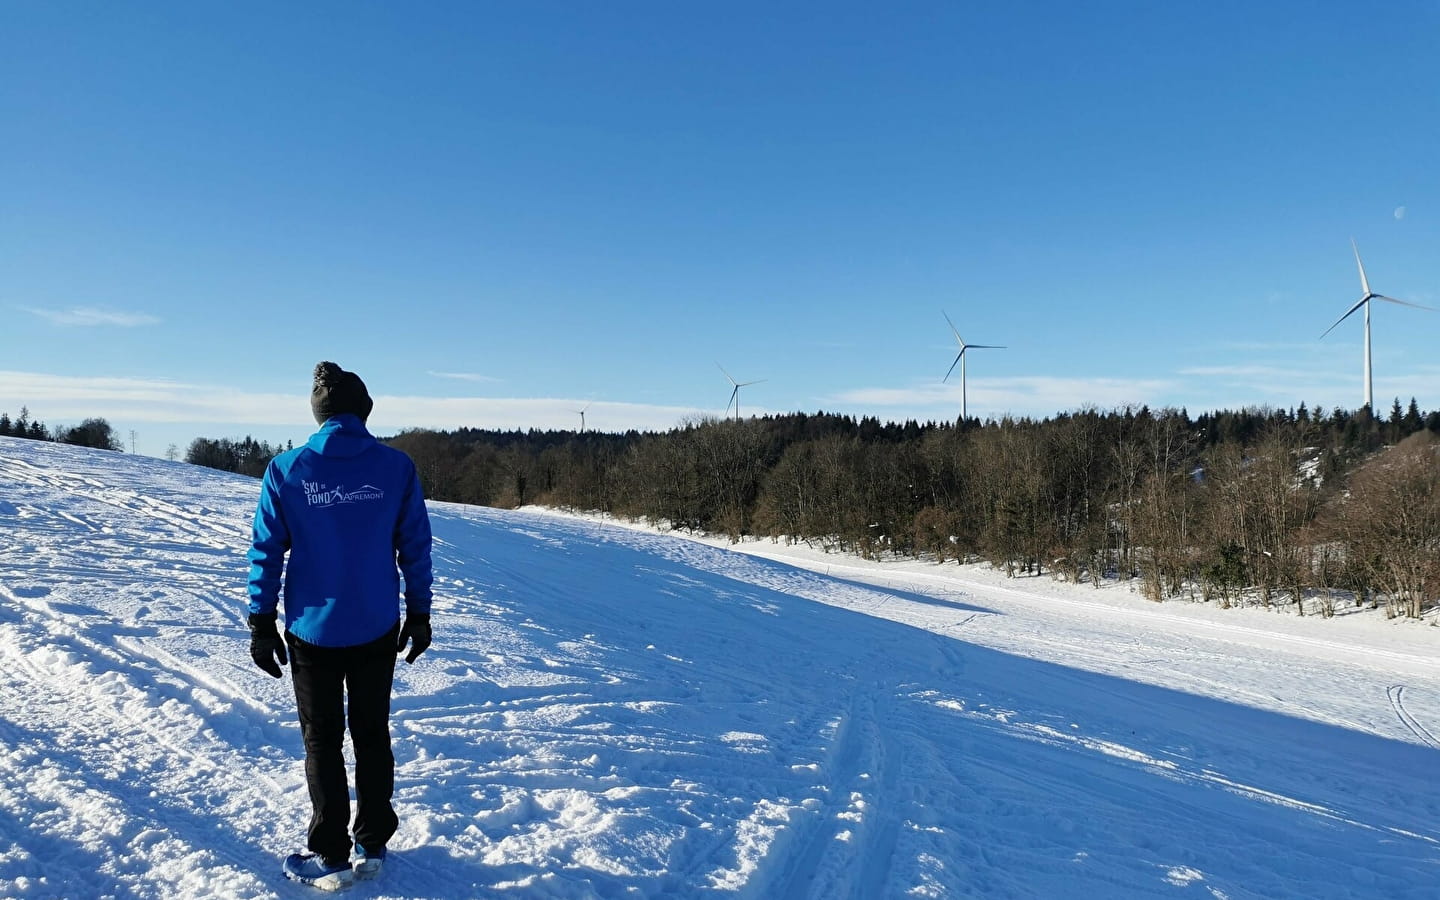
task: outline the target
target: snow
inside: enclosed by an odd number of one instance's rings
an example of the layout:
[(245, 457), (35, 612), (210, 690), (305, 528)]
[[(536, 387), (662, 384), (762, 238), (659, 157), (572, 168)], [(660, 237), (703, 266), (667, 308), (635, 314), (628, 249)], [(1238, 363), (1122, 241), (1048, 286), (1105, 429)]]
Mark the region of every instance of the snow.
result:
[[(712, 897), (779, 898), (1038, 897), (1435, 897), (1440, 876), (1440, 628), (1357, 610), (1330, 619), (1185, 602), (1149, 603), (1124, 586), (1069, 585), (1044, 578), (1009, 579), (984, 567), (867, 561), (762, 540), (733, 545), (539, 510), (504, 511), (431, 503), (437, 572), (436, 645), (413, 666), (398, 666), (393, 719), (400, 827), (383, 877), (350, 889), (352, 897)], [(0, 807), (0, 897), (307, 897), (315, 892), (282, 879), (278, 861), (301, 845), (309, 810), (291, 688), (251, 666), (243, 623), (244, 555), (258, 482), (177, 463), (0, 437)]]

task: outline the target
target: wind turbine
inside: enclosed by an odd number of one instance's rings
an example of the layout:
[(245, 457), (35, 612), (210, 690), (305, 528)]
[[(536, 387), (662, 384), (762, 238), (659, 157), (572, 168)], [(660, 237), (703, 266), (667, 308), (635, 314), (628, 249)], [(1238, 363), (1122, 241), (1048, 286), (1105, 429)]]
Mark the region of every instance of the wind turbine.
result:
[(1371, 317), (1370, 302), (1377, 299), (1402, 305), (1433, 311), (1432, 308), (1375, 293), (1370, 288), (1356, 244), (1352, 236), (1352, 244), (1361, 283), (1363, 295), (1354, 305), (1321, 335), (1322, 339), (1359, 308), (1364, 307), (1364, 349), (1363, 353), (1364, 367), (1364, 393), (1365, 405), (1374, 417), (1372, 370), (1371, 337)]
[(739, 390), (742, 387), (764, 382), (766, 379), (744, 382), (737, 382), (717, 362), (717, 366), (731, 383), (733, 387), (732, 393), (724, 411), (728, 413), (732, 405), (734, 406), (736, 420), (740, 418), (738, 398)]
[(587, 403), (585, 407), (580, 410), (572, 411), (577, 413), (580, 417), (580, 429), (579, 433), (583, 433), (585, 429), (585, 413), (591, 404)]
[(948, 381), (949, 375), (953, 373), (956, 365), (960, 365), (962, 394), (962, 406), (961, 423), (967, 419), (967, 394), (965, 356), (967, 350), (974, 349), (1006, 349), (1000, 345), (989, 345), (967, 344), (960, 336), (953, 323), (946, 314), (942, 311), (959, 347), (959, 351), (956, 357), (942, 382)]

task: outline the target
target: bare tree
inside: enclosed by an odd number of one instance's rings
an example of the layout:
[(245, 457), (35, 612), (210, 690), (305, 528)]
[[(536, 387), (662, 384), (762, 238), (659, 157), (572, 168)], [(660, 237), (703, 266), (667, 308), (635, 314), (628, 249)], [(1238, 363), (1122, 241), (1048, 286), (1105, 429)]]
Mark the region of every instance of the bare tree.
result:
[(1440, 591), (1440, 454), (1440, 439), (1428, 431), (1421, 431), (1364, 463), (1350, 479), (1350, 492), (1327, 511), (1329, 530), (1343, 543), (1347, 556), (1364, 572), (1370, 585), (1385, 595), (1388, 614), (1419, 618), (1433, 595)]

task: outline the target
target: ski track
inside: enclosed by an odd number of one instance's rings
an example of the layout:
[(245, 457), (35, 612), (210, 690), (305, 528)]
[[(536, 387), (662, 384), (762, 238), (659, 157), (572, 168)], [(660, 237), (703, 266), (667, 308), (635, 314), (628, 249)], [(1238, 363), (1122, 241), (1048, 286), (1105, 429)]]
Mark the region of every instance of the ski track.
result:
[[(394, 726), (400, 830), (384, 877), (352, 888), (350, 897), (768, 897), (858, 900), (889, 897), (1429, 897), (1440, 855), (1440, 791), (1430, 782), (1440, 743), (1426, 723), (1440, 717), (1440, 665), (1420, 654), (1143, 610), (1119, 617), (1112, 604), (1055, 597), (951, 574), (889, 574), (827, 562), (820, 572), (691, 540), (566, 518), (432, 503), (437, 579), (436, 644), (417, 665), (397, 668)], [(278, 859), (301, 845), (308, 808), (290, 685), (254, 671), (244, 647), (244, 553), (257, 482), (177, 464), (0, 438), (0, 805), (0, 895), (8, 897), (304, 897), (314, 893), (278, 877)]]
[(1430, 746), (1440, 750), (1440, 742), (1431, 731), (1427, 728), (1407, 710), (1403, 702), (1403, 697), (1406, 689), (1404, 685), (1394, 685), (1387, 689), (1387, 695), (1396, 715), (1405, 726), (1418, 738)]

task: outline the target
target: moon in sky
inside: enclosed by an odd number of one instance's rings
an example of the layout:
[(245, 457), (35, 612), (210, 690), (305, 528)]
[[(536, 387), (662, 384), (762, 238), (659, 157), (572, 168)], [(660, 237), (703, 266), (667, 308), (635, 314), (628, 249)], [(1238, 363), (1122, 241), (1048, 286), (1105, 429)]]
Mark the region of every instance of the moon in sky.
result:
[(1402, 205), (1397, 207), (1394, 211), (1394, 216), (1396, 220), (1401, 220), (1404, 218), (1406, 211), (1406, 207)]

